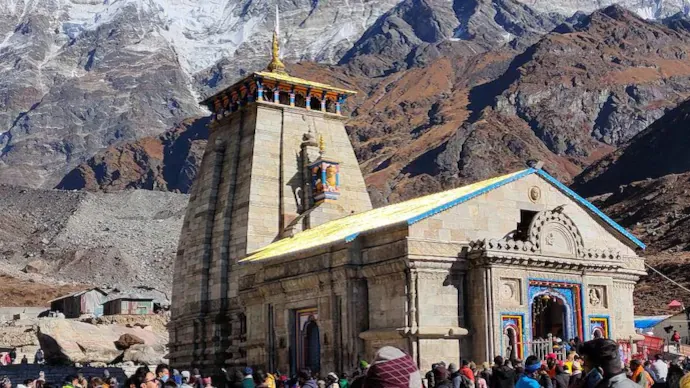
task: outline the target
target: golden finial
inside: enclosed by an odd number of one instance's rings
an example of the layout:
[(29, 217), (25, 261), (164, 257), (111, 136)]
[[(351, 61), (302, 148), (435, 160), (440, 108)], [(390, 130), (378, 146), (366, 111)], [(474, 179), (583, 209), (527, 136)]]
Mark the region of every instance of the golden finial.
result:
[(320, 135), (319, 140), (319, 146), (320, 154), (325, 154), (326, 149), (325, 144), (325, 140), (323, 136), (324, 135)]
[(276, 17), (273, 35), (272, 46), (272, 58), (269, 64), (267, 69), (272, 72), (281, 73), (286, 74), (285, 66), (280, 59), (279, 31), (279, 12), (277, 4), (276, 7)]

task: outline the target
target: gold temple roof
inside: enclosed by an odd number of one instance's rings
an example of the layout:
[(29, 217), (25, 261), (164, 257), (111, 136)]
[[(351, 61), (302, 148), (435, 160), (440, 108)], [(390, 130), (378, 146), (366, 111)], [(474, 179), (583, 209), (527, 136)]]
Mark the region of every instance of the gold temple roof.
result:
[(523, 176), (532, 169), (528, 169), (489, 179), (465, 186), (378, 208), (334, 220), (275, 242), (255, 252), (239, 262), (253, 262), (344, 241), (348, 242), (356, 238), (358, 234), (387, 226), (405, 222), (410, 224), (449, 208), (472, 198), (497, 185), (504, 184)]
[(529, 168), (523, 170), (485, 180), (461, 187), (421, 197), (337, 219), (277, 241), (254, 252), (239, 262), (243, 263), (259, 261), (343, 242), (352, 242), (359, 234), (392, 225), (406, 223), (410, 225), (444, 211), (504, 185), (532, 174), (536, 174), (551, 184), (580, 205), (594, 217), (598, 218), (618, 233), (630, 243), (645, 250), (645, 244), (590, 203), (542, 169)]
[(282, 83), (298, 85), (316, 89), (330, 91), (342, 94), (355, 94), (358, 92), (339, 88), (326, 84), (310, 81), (296, 77), (291, 76), (286, 73), (280, 73), (265, 71), (253, 73), (257, 76), (266, 79), (277, 81)]

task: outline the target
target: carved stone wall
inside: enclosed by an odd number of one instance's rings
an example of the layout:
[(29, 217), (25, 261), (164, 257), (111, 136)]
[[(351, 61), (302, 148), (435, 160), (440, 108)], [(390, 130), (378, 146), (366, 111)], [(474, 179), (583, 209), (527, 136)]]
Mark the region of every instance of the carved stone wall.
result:
[(624, 338), (635, 335), (634, 324), (634, 301), (633, 294), (635, 283), (627, 281), (620, 282), (614, 280), (613, 287), (611, 294), (612, 298), (611, 305), (613, 308), (613, 328), (615, 337)]
[(405, 272), (367, 277), (368, 292), (369, 298), (368, 304), (369, 308), (369, 329), (381, 329), (405, 327), (407, 320), (407, 305), (406, 282)]
[(604, 285), (590, 285), (587, 290), (587, 297), (588, 307), (594, 310), (608, 309), (608, 302), (607, 287)]
[(499, 281), (499, 289), (498, 293), (499, 295), (498, 300), (501, 305), (507, 307), (519, 307), (523, 305), (522, 294), (522, 279), (518, 278), (509, 278), (501, 277)]

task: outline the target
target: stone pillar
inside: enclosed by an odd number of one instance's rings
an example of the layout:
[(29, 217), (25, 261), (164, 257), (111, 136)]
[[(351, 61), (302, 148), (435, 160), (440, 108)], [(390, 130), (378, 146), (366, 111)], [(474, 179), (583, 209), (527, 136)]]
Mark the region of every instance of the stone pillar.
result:
[(339, 115), (341, 115), (341, 108), (343, 101), (343, 100), (342, 96), (338, 96), (338, 98), (336, 102), (336, 113)]
[(280, 101), (280, 97), (279, 93), (280, 93), (279, 89), (276, 87), (273, 94), (274, 94), (274, 103), (279, 103)]
[(324, 97), (321, 101), (321, 106), (320, 108), (322, 112), (325, 112), (326, 110), (326, 98)]
[(290, 106), (293, 107), (295, 106), (295, 93), (293, 92), (291, 92), (289, 96), (290, 98)]
[(257, 100), (259, 101), (263, 101), (263, 98), (264, 90), (262, 82), (259, 79), (257, 82)]

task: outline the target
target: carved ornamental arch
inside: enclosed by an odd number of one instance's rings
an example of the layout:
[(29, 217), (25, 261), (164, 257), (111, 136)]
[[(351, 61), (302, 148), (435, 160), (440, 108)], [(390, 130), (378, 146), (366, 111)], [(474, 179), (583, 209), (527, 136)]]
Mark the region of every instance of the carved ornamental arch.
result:
[(586, 252), (582, 236), (579, 230), (571, 218), (561, 211), (555, 210), (541, 211), (536, 215), (530, 224), (528, 241), (542, 254), (576, 258), (584, 256)]
[[(514, 232), (501, 239), (482, 239), (470, 243), (470, 248), (474, 250), (494, 252), (490, 255), (495, 258), (501, 257), (512, 262), (524, 262), (530, 265), (538, 263), (553, 265), (553, 263), (539, 259), (539, 257), (559, 257), (572, 263), (584, 263), (581, 259), (598, 261), (600, 263), (587, 262), (589, 267), (607, 267), (612, 266), (617, 268), (623, 260), (620, 251), (605, 249), (596, 249), (586, 248), (581, 234), (578, 228), (571, 218), (562, 212), (562, 208), (558, 208), (537, 213), (529, 225), (526, 238), (517, 240)], [(601, 264), (602, 260), (611, 264)]]

